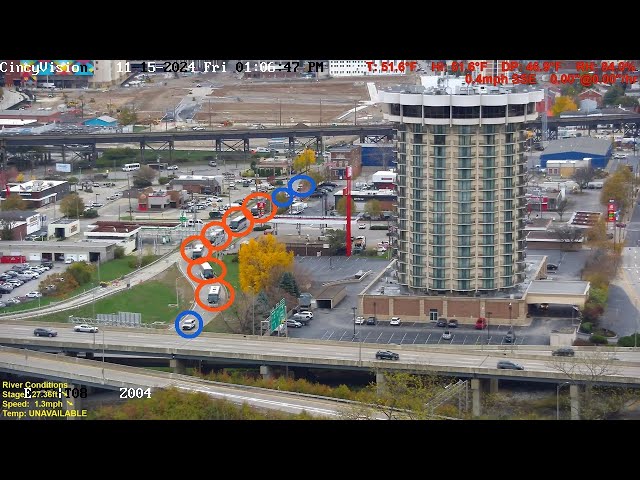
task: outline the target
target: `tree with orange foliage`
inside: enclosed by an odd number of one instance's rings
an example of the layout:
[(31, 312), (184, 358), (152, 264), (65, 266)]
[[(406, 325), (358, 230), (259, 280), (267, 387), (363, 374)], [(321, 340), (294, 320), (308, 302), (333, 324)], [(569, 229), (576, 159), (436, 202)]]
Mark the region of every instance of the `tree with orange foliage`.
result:
[(556, 98), (552, 108), (552, 112), (554, 116), (558, 116), (561, 113), (567, 111), (577, 111), (578, 107), (571, 97), (565, 96), (560, 96)]

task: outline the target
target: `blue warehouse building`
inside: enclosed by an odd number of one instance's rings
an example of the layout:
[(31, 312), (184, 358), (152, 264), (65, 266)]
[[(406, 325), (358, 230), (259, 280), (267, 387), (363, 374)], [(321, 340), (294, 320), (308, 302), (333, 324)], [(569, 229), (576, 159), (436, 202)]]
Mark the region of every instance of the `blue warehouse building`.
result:
[(605, 139), (598, 139), (590, 137), (578, 137), (551, 141), (540, 157), (540, 164), (542, 168), (546, 168), (548, 160), (581, 160), (584, 158), (591, 158), (591, 166), (594, 168), (605, 168), (611, 156), (613, 148), (612, 141)]
[(117, 127), (118, 123), (117, 119), (106, 115), (84, 121), (84, 125), (88, 126), (105, 127)]

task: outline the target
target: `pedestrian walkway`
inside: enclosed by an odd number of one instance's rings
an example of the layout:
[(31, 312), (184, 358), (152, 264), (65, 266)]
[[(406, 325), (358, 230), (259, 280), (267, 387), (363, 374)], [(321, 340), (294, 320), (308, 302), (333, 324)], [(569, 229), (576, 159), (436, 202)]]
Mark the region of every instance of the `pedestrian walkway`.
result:
[(3, 89), (3, 96), (0, 100), (0, 110), (5, 110), (17, 104), (26, 99), (25, 95), (16, 91), (7, 89), (5, 86)]

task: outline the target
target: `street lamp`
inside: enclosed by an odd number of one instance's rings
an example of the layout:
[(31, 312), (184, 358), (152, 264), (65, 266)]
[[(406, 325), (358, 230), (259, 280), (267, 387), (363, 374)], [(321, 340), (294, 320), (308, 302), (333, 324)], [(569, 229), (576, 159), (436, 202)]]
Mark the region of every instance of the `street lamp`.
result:
[(356, 333), (356, 313), (357, 307), (353, 306), (355, 307), (352, 307), (353, 315), (353, 336), (355, 339)]
[(510, 329), (512, 329), (512, 303), (510, 302), (508, 306), (509, 310), (509, 319)]
[(376, 303), (374, 300), (373, 305), (374, 314), (374, 318), (377, 322), (376, 309)]
[(490, 312), (487, 312), (488, 317), (487, 322), (487, 342), (489, 345), (490, 341), (490, 323), (492, 312), (488, 311)]
[(559, 420), (559, 392), (561, 388), (565, 385), (570, 385), (570, 382), (564, 382), (557, 385), (556, 389), (557, 393), (556, 398), (556, 420)]

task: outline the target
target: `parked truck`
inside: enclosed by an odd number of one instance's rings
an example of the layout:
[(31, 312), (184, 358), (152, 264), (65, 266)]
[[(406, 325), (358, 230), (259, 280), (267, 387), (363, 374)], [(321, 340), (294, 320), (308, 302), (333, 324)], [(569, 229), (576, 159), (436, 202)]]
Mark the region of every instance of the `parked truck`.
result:
[(291, 206), (289, 210), (290, 215), (291, 214), (299, 214), (303, 212), (306, 206), (306, 204), (301, 202), (294, 202)]
[(593, 181), (587, 183), (587, 188), (590, 189), (602, 189), (603, 187), (604, 182), (602, 181)]

